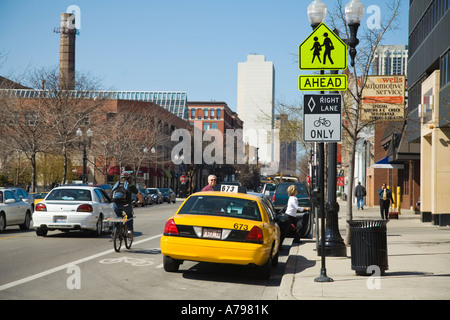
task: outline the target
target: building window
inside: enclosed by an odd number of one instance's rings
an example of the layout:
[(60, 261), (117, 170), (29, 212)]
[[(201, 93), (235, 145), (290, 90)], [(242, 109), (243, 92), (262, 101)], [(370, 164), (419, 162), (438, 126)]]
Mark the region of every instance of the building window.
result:
[(195, 108), (192, 108), (191, 111), (191, 118), (194, 119), (195, 117)]
[(206, 122), (204, 122), (203, 125), (203, 131), (206, 131), (210, 129), (210, 123)]
[(220, 119), (221, 117), (221, 109), (217, 109), (217, 117), (215, 118)]
[(440, 64), (440, 73), (441, 77), (440, 84), (441, 88), (445, 87), (450, 81), (450, 50), (442, 56)]
[(208, 119), (208, 110), (206, 107), (204, 110), (204, 119)]
[(211, 123), (211, 129), (213, 130), (218, 129), (217, 124), (218, 123)]
[(213, 109), (210, 110), (210, 115), (211, 119), (213, 119), (215, 115), (215, 110)]

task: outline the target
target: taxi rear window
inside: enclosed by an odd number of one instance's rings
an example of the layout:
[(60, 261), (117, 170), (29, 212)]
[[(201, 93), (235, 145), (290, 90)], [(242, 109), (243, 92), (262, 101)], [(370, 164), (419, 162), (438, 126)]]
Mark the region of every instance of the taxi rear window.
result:
[(261, 221), (261, 216), (258, 205), (256, 201), (230, 197), (206, 196), (199, 195), (197, 196), (191, 196), (180, 209), (179, 214), (190, 214), (203, 215), (222, 216), (260, 221)]

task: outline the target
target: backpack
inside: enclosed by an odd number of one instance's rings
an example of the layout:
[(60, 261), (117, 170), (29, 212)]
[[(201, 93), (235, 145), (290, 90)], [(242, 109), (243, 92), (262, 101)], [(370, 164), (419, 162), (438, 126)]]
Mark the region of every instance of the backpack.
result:
[(131, 199), (131, 195), (129, 190), (128, 189), (128, 182), (123, 183), (117, 182), (114, 186), (112, 190), (112, 201), (116, 203), (120, 203), (122, 204), (129, 203)]

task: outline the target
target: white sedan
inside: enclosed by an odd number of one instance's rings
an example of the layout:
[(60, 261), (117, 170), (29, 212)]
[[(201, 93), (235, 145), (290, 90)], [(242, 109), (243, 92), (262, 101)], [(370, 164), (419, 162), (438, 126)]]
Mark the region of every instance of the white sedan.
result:
[(87, 230), (92, 231), (99, 236), (107, 226), (103, 224), (103, 219), (113, 218), (116, 216), (113, 209), (113, 205), (110, 200), (100, 188), (89, 186), (62, 186), (53, 189), (46, 197), (45, 199), (37, 204), (33, 216), (33, 226), (36, 230), (37, 236), (45, 236), (49, 230), (61, 230), (65, 231), (72, 230)]
[(30, 226), (32, 211), (30, 203), (25, 202), (16, 194), (12, 190), (0, 188), (0, 233), (3, 232), (6, 226), (15, 225), (19, 225), (21, 230), (28, 230)]

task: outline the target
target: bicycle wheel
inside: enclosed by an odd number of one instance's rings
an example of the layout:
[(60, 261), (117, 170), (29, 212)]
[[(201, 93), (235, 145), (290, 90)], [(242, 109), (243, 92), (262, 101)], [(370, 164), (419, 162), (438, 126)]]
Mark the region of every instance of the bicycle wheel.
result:
[(122, 237), (120, 233), (121, 233), (121, 227), (118, 225), (116, 225), (113, 231), (113, 240), (114, 248), (116, 252), (119, 252), (122, 244)]
[(128, 232), (129, 231), (125, 228), (124, 232), (126, 233), (125, 240), (125, 245), (127, 249), (130, 249), (133, 242), (134, 237), (133, 232), (134, 231)]

